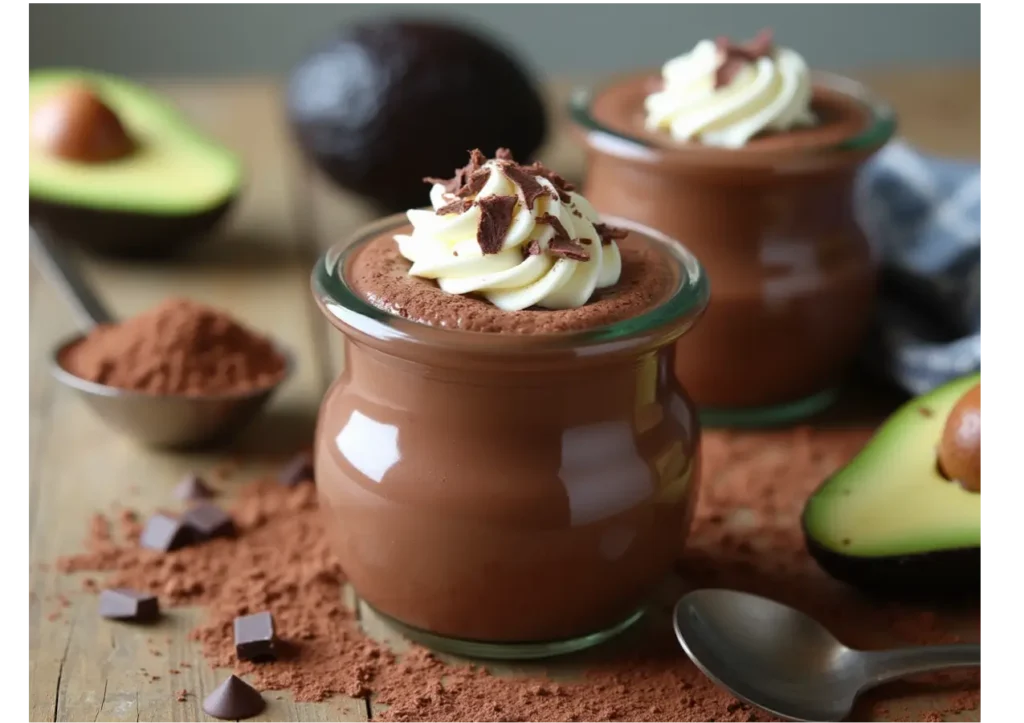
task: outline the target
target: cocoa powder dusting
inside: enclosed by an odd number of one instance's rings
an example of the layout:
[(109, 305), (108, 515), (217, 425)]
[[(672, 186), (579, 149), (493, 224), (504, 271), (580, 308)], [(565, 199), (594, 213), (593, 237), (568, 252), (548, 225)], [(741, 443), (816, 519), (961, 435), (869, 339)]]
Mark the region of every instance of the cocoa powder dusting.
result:
[(151, 310), (120, 323), (96, 327), (81, 341), (64, 351), (60, 360), (61, 366), (74, 375), (100, 384), (157, 394), (179, 394), (194, 395), (242, 393), (271, 386), (280, 380), (285, 371), (285, 360), (267, 339), (248, 330), (222, 311), (184, 299), (169, 299)]
[[(925, 608), (869, 600), (823, 574), (806, 553), (797, 520), (805, 498), (822, 479), (850, 458), (868, 440), (869, 430), (800, 430), (764, 433), (706, 433), (702, 499), (688, 543), (679, 558), (677, 573), (646, 622), (613, 643), (565, 663), (518, 667), (518, 677), (493, 675), (480, 665), (447, 663), (417, 645), (399, 655), (365, 635), (338, 593), (345, 577), (329, 549), (317, 512), (314, 485), (282, 486), (270, 478), (245, 485), (231, 510), (240, 534), (164, 554), (138, 549), (130, 527), (115, 539), (107, 516), (94, 517), (85, 553), (57, 561), (60, 571), (106, 570), (103, 586), (123, 586), (158, 593), (162, 607), (200, 604), (207, 610), (203, 624), (192, 632), (211, 665), (229, 667), (261, 690), (290, 690), (297, 701), (319, 701), (336, 694), (366, 696), (388, 708), (373, 715), (386, 720), (479, 721), (568, 720), (689, 720), (756, 721), (772, 719), (716, 688), (687, 660), (672, 636), (668, 614), (675, 596), (694, 586), (727, 586), (771, 595), (817, 616), (847, 644), (868, 648), (979, 639), (980, 620), (978, 608)], [(954, 713), (975, 712), (981, 703), (978, 672), (936, 674), (875, 691), (863, 700), (852, 719), (937, 720)], [(256, 663), (236, 661), (232, 627), (234, 616), (270, 610), (285, 650), (279, 661)]]

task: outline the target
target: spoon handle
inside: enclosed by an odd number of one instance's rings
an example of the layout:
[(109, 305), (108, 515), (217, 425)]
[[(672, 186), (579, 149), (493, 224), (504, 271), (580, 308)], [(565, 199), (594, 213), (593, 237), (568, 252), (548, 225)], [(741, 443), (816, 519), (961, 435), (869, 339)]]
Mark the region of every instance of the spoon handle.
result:
[(55, 285), (70, 305), (80, 329), (86, 331), (99, 324), (107, 324), (113, 322), (113, 317), (78, 271), (75, 264), (58, 245), (43, 234), (38, 233), (30, 227), (30, 246), (34, 260), (48, 280)]
[(865, 669), (873, 685), (915, 674), (941, 670), (949, 668), (981, 666), (981, 649), (979, 644), (950, 644), (897, 649), (888, 651), (864, 652)]

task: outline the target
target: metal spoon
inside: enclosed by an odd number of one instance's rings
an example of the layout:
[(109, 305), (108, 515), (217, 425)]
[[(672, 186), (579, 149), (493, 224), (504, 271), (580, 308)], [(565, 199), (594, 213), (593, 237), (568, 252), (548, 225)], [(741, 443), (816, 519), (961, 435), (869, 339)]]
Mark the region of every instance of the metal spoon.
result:
[(846, 647), (818, 622), (795, 609), (759, 596), (723, 589), (706, 589), (689, 593), (679, 600), (674, 611), (674, 629), (685, 652), (710, 679), (744, 701), (785, 719), (807, 721), (841, 721), (849, 714), (858, 695), (866, 689), (904, 676), (954, 667), (980, 666), (980, 644), (937, 645), (881, 651), (859, 651)]
[(150, 446), (173, 448), (193, 447), (224, 441), (239, 431), (256, 416), (279, 386), (290, 374), (294, 365), (292, 355), (277, 345), (278, 350), (286, 360), (286, 369), (281, 381), (271, 387), (243, 393), (200, 396), (187, 395), (160, 395), (108, 386), (83, 379), (72, 374), (61, 366), (62, 353), (96, 325), (113, 323), (113, 317), (78, 272), (74, 263), (55, 242), (30, 229), (30, 243), (34, 261), (48, 280), (56, 286), (71, 307), (82, 333), (59, 343), (51, 355), (51, 371), (59, 382), (76, 391), (109, 426)]

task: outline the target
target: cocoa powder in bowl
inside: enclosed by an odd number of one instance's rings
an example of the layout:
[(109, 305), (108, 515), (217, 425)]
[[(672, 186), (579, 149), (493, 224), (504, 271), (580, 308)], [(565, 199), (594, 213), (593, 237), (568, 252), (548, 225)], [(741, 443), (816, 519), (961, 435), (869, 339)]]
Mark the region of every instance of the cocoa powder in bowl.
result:
[[(666, 720), (764, 721), (772, 719), (716, 687), (690, 663), (672, 636), (668, 614), (678, 594), (693, 587), (725, 586), (769, 595), (813, 614), (851, 646), (871, 648), (977, 640), (981, 631), (978, 606), (925, 608), (865, 598), (824, 574), (805, 551), (798, 518), (804, 500), (822, 480), (856, 453), (870, 437), (870, 430), (795, 430), (776, 432), (706, 433), (704, 488), (691, 535), (679, 559), (678, 576), (669, 584), (649, 622), (618, 641), (567, 664), (517, 666), (518, 675), (495, 675), (481, 665), (445, 662), (417, 645), (397, 654), (363, 632), (358, 612), (343, 604), (339, 589), (346, 578), (329, 545), (312, 483), (286, 486), (271, 478), (243, 485), (230, 507), (239, 535), (163, 554), (138, 547), (140, 519), (130, 511), (94, 517), (84, 551), (56, 562), (60, 572), (105, 571), (102, 579), (87, 576), (81, 582), (85, 594), (95, 594), (100, 587), (124, 587), (156, 593), (169, 616), (179, 605), (202, 605), (205, 620), (191, 633), (211, 665), (231, 668), (261, 690), (289, 690), (297, 701), (317, 701), (338, 694), (367, 698), (373, 705), (373, 717), (384, 720), (483, 721), (563, 720), (567, 721)], [(979, 719), (980, 673), (971, 671), (935, 674), (874, 690), (861, 701), (851, 719), (918, 720)], [(287, 654), (267, 664), (236, 660), (233, 635), (233, 617), (269, 609)]]
[(144, 313), (117, 324), (98, 326), (79, 341), (61, 352), (59, 362), (64, 370), (82, 379), (119, 388), (163, 395), (206, 395), (241, 394), (270, 387), (280, 381), (286, 371), (286, 361), (269, 340), (246, 328), (223, 311), (185, 299), (172, 298)]

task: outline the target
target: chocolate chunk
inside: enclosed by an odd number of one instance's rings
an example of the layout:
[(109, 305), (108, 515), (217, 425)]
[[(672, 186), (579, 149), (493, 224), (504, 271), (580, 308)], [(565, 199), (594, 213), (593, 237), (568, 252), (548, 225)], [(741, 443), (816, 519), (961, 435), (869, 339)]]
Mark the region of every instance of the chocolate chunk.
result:
[(204, 503), (191, 508), (183, 515), (182, 522), (193, 530), (195, 537), (200, 541), (217, 537), (232, 536), (235, 531), (234, 522), (230, 515), (218, 506), (208, 503)]
[(603, 223), (595, 223), (593, 225), (599, 236), (603, 245), (607, 245), (614, 241), (622, 240), (628, 236), (628, 230), (613, 227)]
[(194, 542), (194, 531), (180, 520), (163, 514), (156, 514), (148, 520), (140, 536), (139, 543), (141, 547), (165, 552), (181, 548)]
[(555, 238), (548, 244), (548, 253), (554, 256), (579, 261), (586, 261), (591, 257), (584, 247), (576, 240), (570, 239), (568, 240)]
[(235, 675), (231, 675), (206, 697), (203, 703), (203, 711), (211, 716), (226, 720), (234, 720), (250, 718), (260, 714), (265, 708), (265, 702), (261, 694), (253, 687)]
[(483, 254), (495, 254), (501, 251), (507, 233), (511, 223), (513, 211), (517, 200), (515, 196), (490, 196), (477, 200), (481, 210), (481, 217), (477, 231), (477, 240)]
[(774, 52), (773, 33), (771, 29), (763, 29), (751, 40), (744, 44), (735, 44), (727, 37), (721, 36), (716, 39), (716, 46), (720, 56), (719, 64), (716, 70), (715, 83), (715, 89), (729, 84), (735, 76), (744, 66), (754, 62), (758, 59), (770, 55)]
[(468, 198), (461, 198), (450, 202), (447, 204), (437, 209), (435, 213), (440, 216), (451, 214), (463, 213), (471, 208), (474, 202)]
[(236, 617), (234, 621), (234, 634), (236, 653), (239, 660), (271, 660), (277, 658), (277, 649), (273, 619), (271, 612), (261, 612), (244, 616)]
[(517, 185), (520, 202), (525, 207), (532, 210), (537, 199), (548, 191), (540, 184), (536, 176), (529, 173), (520, 166), (513, 164), (507, 164), (502, 167), (502, 171), (507, 178)]
[(307, 481), (314, 481), (314, 468), (312, 458), (310, 454), (306, 452), (301, 452), (291, 459), (280, 471), (278, 475), (278, 480), (281, 484), (291, 487)]
[(186, 501), (205, 499), (210, 498), (216, 495), (216, 491), (208, 485), (202, 477), (195, 473), (190, 473), (183, 478), (175, 488), (174, 493), (177, 498)]
[(148, 622), (156, 620), (160, 615), (159, 605), (157, 597), (148, 593), (143, 593), (124, 588), (102, 590), (99, 601), (99, 614), (104, 618), (142, 622)]

